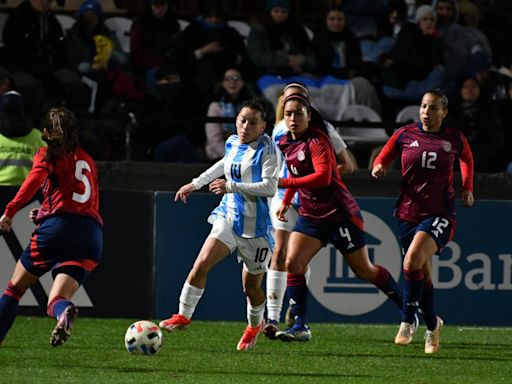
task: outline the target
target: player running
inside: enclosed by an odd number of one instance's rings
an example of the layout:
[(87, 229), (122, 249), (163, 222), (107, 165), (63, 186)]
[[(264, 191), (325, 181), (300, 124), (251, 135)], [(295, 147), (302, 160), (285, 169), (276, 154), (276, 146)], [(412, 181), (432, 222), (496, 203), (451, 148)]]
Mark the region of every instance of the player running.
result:
[(47, 115), (47, 124), (43, 131), (43, 139), (48, 143), (48, 147), (41, 147), (34, 157), (32, 169), (13, 200), (9, 203), (0, 219), (0, 231), (5, 232), (10, 231), (14, 215), (31, 200), (38, 190), (42, 188), (44, 199), (40, 209), (31, 211), (30, 217), (37, 225), (27, 246), (16, 265), (13, 275), (0, 300), (0, 345), (14, 322), (21, 297), (42, 275), (51, 270), (54, 281), (48, 299), (47, 314), (57, 319), (57, 323), (51, 334), (50, 340), (51, 346), (59, 346), (66, 342), (70, 336), (78, 311), (71, 300), (81, 284), (100, 261), (103, 241), (102, 219), (99, 213), (99, 201), (97, 173), (94, 161), (78, 144), (78, 130), (74, 113), (63, 107), (50, 109)]
[[(267, 298), (267, 323), (263, 331), (266, 337), (270, 339), (276, 339), (276, 333), (280, 330), (279, 325), (287, 281), (287, 274), (285, 268), (286, 247), (291, 233), (295, 225), (297, 217), (297, 211), (299, 204), (298, 194), (296, 194), (286, 214), (287, 221), (277, 220), (276, 213), (282, 202), (286, 189), (279, 187), (271, 202), (271, 218), (275, 233), (275, 246), (266, 280)], [(354, 165), (347, 150), (347, 145), (331, 124), (323, 120), (317, 111), (311, 106), (314, 123), (320, 125), (324, 125), (331, 141), (339, 163), (337, 167), (341, 175), (351, 174), (354, 170)], [(309, 92), (305, 85), (294, 82), (285, 86), (282, 96), (276, 107), (276, 119), (277, 123), (273, 129), (272, 138), (277, 146), (281, 138), (289, 131), (283, 116), (283, 109), (282, 100), (291, 94), (298, 93), (304, 95), (309, 101)], [(285, 159), (280, 151), (278, 151), (281, 161), (280, 178), (288, 178), (288, 172)]]
[(462, 197), (464, 206), (470, 207), (474, 204), (473, 189), (473, 157), (465, 136), (459, 131), (446, 126), (444, 121), (448, 112), (448, 99), (440, 90), (432, 90), (424, 94), (420, 107), (420, 122), (402, 127), (393, 134), (374, 161), (371, 175), (376, 178), (383, 176), (386, 169), (397, 156), (401, 155), (402, 173), (401, 191), (394, 214), (399, 220), (400, 238), (405, 255), (403, 265), (403, 283), (404, 299), (401, 323), (394, 342), (398, 345), (405, 346), (412, 342), (414, 331), (413, 320), (419, 309), (427, 325), (425, 340), (425, 353), (434, 353), (438, 351), (440, 334), (444, 322), (434, 311), (434, 289), (431, 278), (431, 256), (440, 252), (453, 237), (456, 225), (453, 180), (454, 161), (459, 157), (463, 191)]
[(286, 330), (277, 332), (275, 336), (284, 341), (307, 341), (312, 337), (307, 322), (307, 292), (305, 273), (310, 260), (329, 241), (342, 253), (345, 259), (358, 278), (371, 282), (401, 307), (401, 294), (397, 284), (386, 268), (375, 265), (370, 261), (364, 235), (363, 220), (357, 203), (342, 181), (336, 166), (336, 160), (332, 145), (326, 133), (310, 123), (311, 117), (311, 109), (308, 99), (301, 94), (291, 94), (284, 99), (284, 116), (289, 132), (279, 140), (279, 148), (286, 158), (290, 177), (279, 180), (279, 187), (287, 188), (283, 201), (277, 212), (278, 219), (286, 222), (286, 214), (290, 207), (295, 192), (299, 190), (300, 204), (297, 221), (289, 239), (285, 264), (288, 275), (288, 291), (290, 298), (292, 314), (295, 320), (294, 324)]
[[(208, 272), (219, 262), (236, 250), (238, 258), (243, 262), (242, 280), (244, 293), (247, 297), (247, 313), (248, 325), (237, 345), (237, 350), (247, 350), (253, 348), (264, 326), (265, 294), (261, 287), (262, 279), (267, 269), (273, 246), (273, 238), (267, 198), (274, 195), (277, 187), (278, 171), (278, 160), (275, 146), (270, 137), (265, 133), (266, 119), (264, 107), (258, 101), (252, 100), (244, 103), (236, 119), (237, 134), (230, 136), (226, 142), (224, 157), (193, 181), (181, 187), (176, 194), (175, 201), (179, 199), (186, 203), (187, 196), (209, 183), (209, 190), (218, 195), (224, 195), (220, 204), (210, 215), (209, 220), (213, 227), (194, 263), (181, 292), (178, 314), (160, 322), (160, 327), (170, 332), (185, 329), (190, 325), (192, 316), (205, 288)], [(218, 179), (224, 175), (226, 179)]]

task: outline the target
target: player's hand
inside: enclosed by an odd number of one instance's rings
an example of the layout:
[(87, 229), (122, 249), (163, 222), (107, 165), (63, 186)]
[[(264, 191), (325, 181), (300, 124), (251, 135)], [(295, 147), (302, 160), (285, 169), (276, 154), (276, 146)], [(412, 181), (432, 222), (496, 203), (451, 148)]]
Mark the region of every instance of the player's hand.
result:
[(226, 180), (224, 179), (217, 179), (210, 183), (209, 188), (210, 192), (211, 192), (217, 195), (222, 195), (226, 193), (227, 193), (226, 184)]
[(468, 191), (463, 191), (462, 198), (463, 202), (463, 206), (468, 208), (473, 206), (474, 202), (474, 197), (472, 192)]
[(289, 208), (289, 205), (281, 205), (276, 212), (276, 216), (278, 220), (285, 222), (287, 222), (288, 221), (285, 216), (285, 215)]
[(12, 219), (6, 216), (7, 215), (2, 215), (0, 218), (0, 231), (3, 232), (7, 232), (11, 230), (12, 223)]
[(386, 174), (384, 173), (386, 172), (384, 167), (382, 164), (378, 164), (372, 169), (371, 173), (372, 177), (376, 178), (377, 179)]
[(30, 210), (29, 215), (29, 220), (35, 223), (38, 213), (38, 208), (34, 208)]
[(196, 190), (195, 186), (191, 183), (184, 185), (177, 191), (174, 200), (176, 202), (177, 202), (179, 198), (185, 205), (187, 202), (187, 198), (190, 194)]

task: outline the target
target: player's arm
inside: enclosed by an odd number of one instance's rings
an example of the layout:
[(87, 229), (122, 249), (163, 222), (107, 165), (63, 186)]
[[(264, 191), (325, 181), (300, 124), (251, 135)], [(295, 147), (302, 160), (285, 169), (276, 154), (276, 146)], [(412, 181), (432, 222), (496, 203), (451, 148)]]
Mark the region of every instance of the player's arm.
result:
[(355, 167), (349, 154), (348, 150), (344, 150), (336, 154), (338, 161), (337, 169), (341, 176), (353, 174), (352, 173), (355, 171)]
[(340, 175), (347, 175), (351, 174), (355, 171), (355, 167), (347, 150), (347, 146), (346, 144), (340, 135), (332, 125), (332, 124), (326, 121), (326, 126), (328, 135), (330, 139), (338, 160), (337, 168)]
[(50, 167), (47, 162), (41, 161), (40, 156), (36, 154), (34, 158), (34, 165), (16, 195), (6, 207), (4, 214), (0, 219), (0, 229), (3, 231), (9, 231), (12, 223), (12, 220), (16, 213), (32, 199), (46, 179), (47, 179), (50, 172)]
[(179, 200), (186, 204), (187, 202), (187, 197), (193, 192), (200, 189), (214, 180), (224, 175), (224, 158), (222, 158), (200, 175), (189, 183), (182, 186), (176, 193), (174, 200), (175, 202)]
[(289, 177), (285, 179), (279, 179), (279, 187), (286, 188), (294, 187), (295, 188), (304, 188), (313, 189), (328, 186), (331, 182), (332, 175), (331, 170), (333, 166), (328, 152), (331, 151), (330, 144), (320, 137), (319, 140), (310, 144), (310, 149), (314, 171), (312, 174), (300, 177)]
[(473, 190), (474, 168), (474, 162), (472, 153), (469, 145), (464, 135), (462, 141), (463, 142), (462, 149), (459, 159), (460, 166), (462, 179), (462, 187), (463, 191), (462, 196), (464, 206), (469, 207), (473, 206), (474, 202)]
[(378, 178), (384, 175), (386, 170), (393, 161), (399, 154), (398, 138), (402, 134), (403, 130), (400, 129), (393, 134), (388, 140), (373, 162), (371, 174), (373, 178)]

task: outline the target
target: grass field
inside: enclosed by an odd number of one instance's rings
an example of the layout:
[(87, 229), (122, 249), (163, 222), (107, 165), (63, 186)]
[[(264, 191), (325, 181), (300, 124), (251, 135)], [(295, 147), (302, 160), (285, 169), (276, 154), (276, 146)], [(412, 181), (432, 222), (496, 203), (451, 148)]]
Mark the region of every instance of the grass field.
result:
[(124, 348), (124, 333), (131, 321), (126, 319), (102, 319), (80, 318), (68, 343), (55, 349), (49, 345), (49, 334), (54, 325), (52, 318), (19, 317), (0, 350), (0, 383), (222, 383), (394, 383), (430, 384), (473, 383), (512, 383), (512, 328), (482, 328), (447, 326), (443, 329), (439, 354), (428, 356), (423, 353), (423, 329), (419, 330), (412, 345), (402, 348), (394, 345), (393, 341), (397, 326), (383, 325), (311, 324), (313, 339), (308, 343), (284, 343), (261, 338), (254, 349), (246, 352), (237, 352), (236, 345), (245, 325), (241, 323), (195, 321), (187, 331), (164, 335), (164, 344), (160, 353), (154, 356), (129, 355)]

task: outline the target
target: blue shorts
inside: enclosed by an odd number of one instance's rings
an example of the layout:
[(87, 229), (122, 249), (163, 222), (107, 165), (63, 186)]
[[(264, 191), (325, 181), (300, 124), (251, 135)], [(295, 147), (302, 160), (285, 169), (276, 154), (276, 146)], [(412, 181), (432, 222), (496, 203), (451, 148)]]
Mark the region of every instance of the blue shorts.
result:
[(325, 244), (330, 241), (342, 254), (348, 254), (364, 247), (366, 243), (362, 216), (355, 216), (337, 223), (321, 223), (313, 221), (299, 215), (293, 231), (302, 233), (320, 240)]
[(444, 247), (453, 237), (456, 225), (455, 220), (447, 217), (429, 217), (418, 223), (414, 223), (403, 220), (399, 220), (399, 236), (402, 246), (403, 255), (405, 255), (416, 233), (422, 231), (429, 234), (437, 244), (438, 250), (436, 253), (440, 253)]
[(92, 270), (97, 266), (101, 259), (103, 243), (103, 230), (99, 223), (91, 217), (72, 214), (60, 214), (44, 219), (34, 231), (28, 245), (19, 259), (27, 271), (39, 277), (51, 270), (54, 277), (60, 273), (68, 274), (81, 284)]

